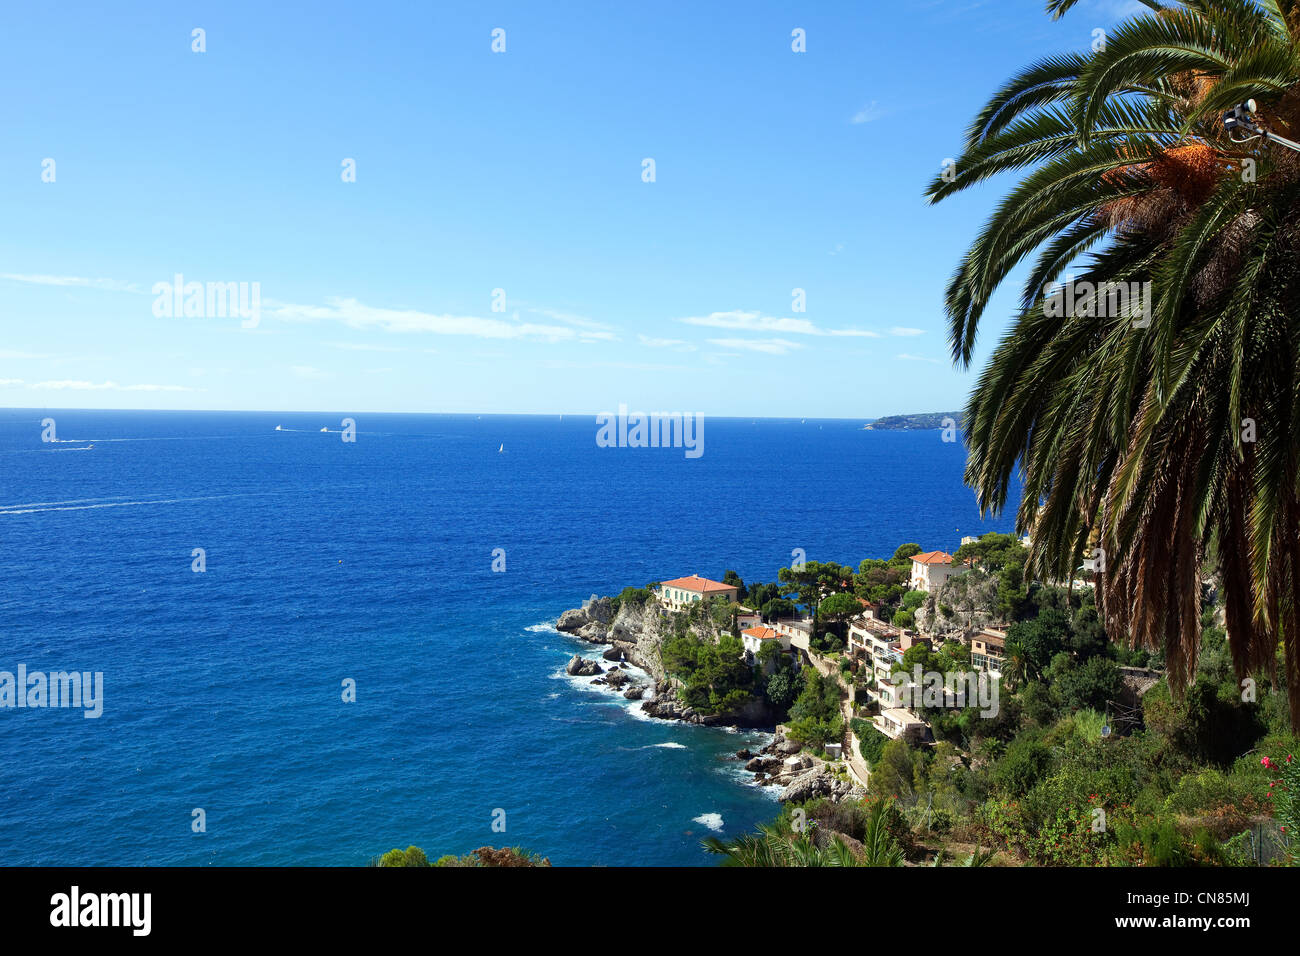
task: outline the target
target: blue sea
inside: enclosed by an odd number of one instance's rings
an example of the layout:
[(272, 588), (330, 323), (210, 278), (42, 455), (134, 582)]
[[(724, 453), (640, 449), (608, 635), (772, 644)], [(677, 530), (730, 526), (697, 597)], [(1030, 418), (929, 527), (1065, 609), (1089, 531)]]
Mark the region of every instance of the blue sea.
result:
[[(861, 421), (706, 419), (703, 457), (689, 460), (680, 449), (599, 448), (593, 417), (0, 410), (0, 670), (103, 672), (103, 715), (91, 720), (75, 709), (0, 709), (0, 862), (12, 865), (359, 865), (393, 847), (420, 846), (432, 857), (492, 845), (522, 845), (561, 865), (711, 865), (702, 838), (737, 835), (776, 815), (775, 791), (754, 787), (731, 754), (767, 737), (645, 719), (629, 702), (562, 673), (571, 654), (593, 649), (553, 630), (555, 617), (590, 595), (693, 573), (771, 581), (799, 547), (814, 561), (888, 557), (903, 541), (952, 550), (962, 535), (1010, 529), (1010, 517), (981, 523), (973, 495), (962, 483), (965, 451), (936, 432), (864, 432)], [(57, 442), (41, 442), (41, 418), (55, 418)], [(356, 442), (343, 442), (342, 418), (356, 419)], [(205, 550), (206, 571), (192, 571), (194, 549)], [(504, 549), (505, 572), (493, 572), (494, 549)], [(344, 681), (355, 681), (356, 702), (344, 702)], [(195, 809), (203, 810), (207, 832), (194, 833)]]

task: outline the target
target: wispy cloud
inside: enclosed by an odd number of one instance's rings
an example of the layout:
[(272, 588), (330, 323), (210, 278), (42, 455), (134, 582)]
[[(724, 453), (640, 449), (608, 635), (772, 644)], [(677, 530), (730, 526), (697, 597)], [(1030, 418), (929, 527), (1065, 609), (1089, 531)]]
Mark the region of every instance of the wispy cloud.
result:
[(608, 335), (595, 336), (599, 338), (613, 339), (612, 326), (583, 316), (564, 311), (543, 307), (523, 304), (524, 310), (530, 313), (539, 315), (561, 323), (594, 332), (612, 332)]
[(4, 387), (18, 385), (22, 384), (24, 380), (20, 379), (5, 378), (0, 380), (0, 387)]
[(914, 361), (938, 364), (943, 364), (943, 360), (929, 357), (915, 355), (907, 353), (897, 355), (897, 359), (907, 361)]
[(400, 352), (405, 351), (399, 347), (377, 344), (363, 343), (329, 342), (324, 344), (328, 347), (341, 350), (352, 351), (379, 352)]
[(142, 294), (146, 291), (135, 283), (113, 279), (37, 274), (24, 274), (0, 273), (0, 279), (34, 285), (96, 289), (105, 291), (124, 292)]
[(97, 383), (81, 380), (61, 380), (35, 383), (28, 387), (37, 390), (67, 390), (84, 391), (101, 390), (124, 391), (157, 392), (186, 392), (197, 391), (196, 389), (175, 385), (143, 384), (121, 385), (112, 381)]
[(895, 326), (890, 329), (890, 335), (904, 337), (918, 336), (924, 334), (925, 330), (911, 327), (903, 327)]
[(544, 359), (538, 362), (538, 367), (550, 369), (580, 369), (584, 370), (597, 369), (613, 369), (639, 371), (694, 371), (691, 366), (665, 364), (624, 362), (585, 362), (557, 359)]
[(767, 316), (755, 311), (734, 310), (726, 312), (715, 312), (705, 316), (681, 318), (677, 321), (692, 325), (735, 330), (822, 336), (847, 336), (877, 338), (880, 334), (871, 330), (851, 329), (825, 329), (817, 326), (809, 320)]
[(30, 353), (19, 351), (0, 349), (0, 359), (21, 360), (38, 360), (51, 358), (51, 356), (46, 354)]
[(695, 351), (697, 347), (681, 339), (651, 337), (638, 333), (638, 340), (641, 345), (651, 348), (665, 348), (680, 351)]
[(353, 298), (331, 298), (323, 305), (308, 305), (268, 301), (263, 303), (263, 317), (288, 322), (338, 322), (356, 329), (377, 329), (397, 333), (419, 333), (501, 340), (519, 339), (553, 342), (568, 342), (613, 339), (612, 333), (578, 328), (567, 325), (550, 325), (520, 321), (516, 313), (510, 320), (428, 312), (412, 309), (394, 309), (368, 306)]
[(803, 348), (803, 344), (779, 338), (765, 339), (746, 339), (727, 338), (707, 340), (712, 344), (722, 348), (757, 352), (776, 355), (782, 355), (794, 350)]
[(865, 106), (853, 115), (850, 121), (854, 125), (873, 122), (887, 115), (887, 110), (881, 107), (873, 100), (871, 103)]

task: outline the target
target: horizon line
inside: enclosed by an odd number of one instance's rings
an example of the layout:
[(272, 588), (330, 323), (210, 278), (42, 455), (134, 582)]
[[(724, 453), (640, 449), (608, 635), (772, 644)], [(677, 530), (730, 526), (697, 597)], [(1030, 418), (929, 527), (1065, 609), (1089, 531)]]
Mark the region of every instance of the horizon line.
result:
[[(0, 411), (148, 412), (175, 413), (296, 415), (300, 414), (343, 415), (419, 415), (517, 417), (543, 417), (550, 418), (567, 416), (595, 418), (603, 414), (618, 414), (607, 412), (472, 412), (347, 410), (309, 409), (211, 409), (177, 408), (108, 408), (77, 406), (43, 406), (0, 406)], [(695, 412), (672, 412), (631, 410), (628, 414), (689, 414), (718, 419), (786, 421), (791, 420), (830, 422), (862, 422), (867, 424), (887, 418), (943, 414), (954, 410), (900, 413), (873, 417), (828, 417), (812, 415), (788, 415), (782, 416), (758, 415), (715, 414)]]

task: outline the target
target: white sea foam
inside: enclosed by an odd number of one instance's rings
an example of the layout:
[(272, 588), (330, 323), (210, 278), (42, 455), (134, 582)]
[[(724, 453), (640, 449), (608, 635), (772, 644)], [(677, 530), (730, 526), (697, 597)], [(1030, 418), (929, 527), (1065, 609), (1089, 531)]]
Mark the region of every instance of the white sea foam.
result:
[(693, 822), (699, 823), (716, 832), (723, 830), (723, 819), (721, 815), (717, 813), (706, 813), (693, 818)]
[(123, 507), (157, 505), (227, 499), (247, 496), (238, 494), (224, 495), (115, 502), (107, 503), (42, 507), (13, 508), (0, 510), (0, 515), (15, 515), (54, 512), (86, 510)]
[(123, 496), (94, 497), (90, 498), (10, 504), (12, 505), (0, 505), (0, 509), (34, 508), (48, 506), (85, 504), (97, 502), (118, 501), (125, 499), (131, 496), (121, 495)]
[(683, 750), (687, 749), (685, 745), (675, 742), (664, 742), (651, 745), (650, 746), (654, 748), (675, 749), (681, 749)]

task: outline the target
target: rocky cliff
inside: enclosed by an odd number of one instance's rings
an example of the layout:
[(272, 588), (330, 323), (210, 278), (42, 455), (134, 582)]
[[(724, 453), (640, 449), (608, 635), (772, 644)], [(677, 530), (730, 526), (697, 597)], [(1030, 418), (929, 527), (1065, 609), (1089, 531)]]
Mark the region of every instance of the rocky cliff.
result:
[[(624, 602), (615, 613), (610, 597), (593, 596), (579, 608), (565, 611), (556, 622), (556, 629), (593, 644), (610, 646), (612, 651), (621, 652), (623, 659), (651, 674), (658, 683), (667, 680), (659, 651), (668, 634), (668, 622), (648, 607)], [(606, 660), (619, 659), (606, 651)]]
[[(702, 714), (678, 700), (674, 682), (665, 671), (661, 655), (662, 644), (672, 635), (672, 618), (660, 613), (661, 606), (653, 600), (644, 605), (624, 603), (615, 611), (611, 598), (593, 595), (579, 608), (563, 612), (556, 623), (556, 629), (595, 645), (608, 646), (602, 655), (604, 660), (614, 662), (625, 661), (649, 673), (655, 681), (653, 687), (633, 686), (624, 691), (624, 696), (642, 701), (642, 711), (653, 717), (686, 721), (709, 726), (771, 727), (776, 720), (764, 700), (757, 700), (731, 714)], [(692, 629), (703, 638), (717, 640), (720, 631), (710, 620), (692, 623)], [(568, 673), (583, 676), (603, 673), (576, 656)]]
[[(940, 641), (964, 638), (983, 628), (999, 626), (1000, 619), (996, 611), (998, 594), (998, 581), (996, 577), (975, 569), (949, 579), (918, 608), (916, 615), (916, 626), (922, 633), (937, 637)], [(944, 614), (945, 607), (952, 613)]]

